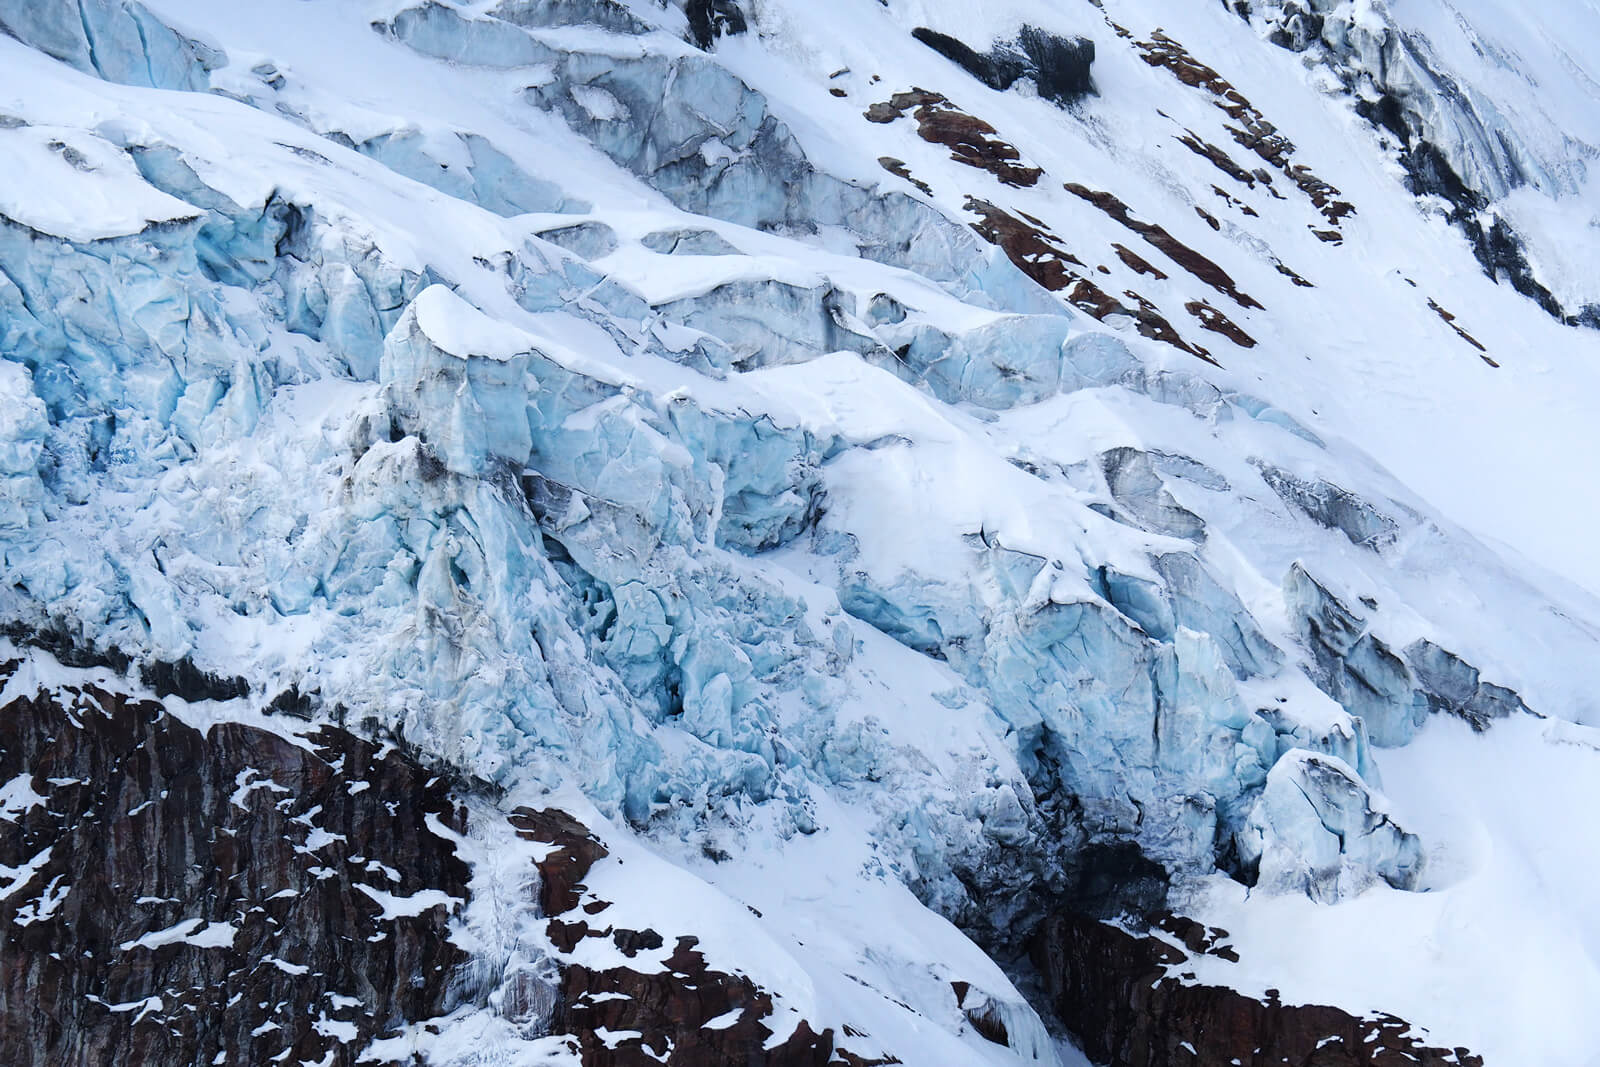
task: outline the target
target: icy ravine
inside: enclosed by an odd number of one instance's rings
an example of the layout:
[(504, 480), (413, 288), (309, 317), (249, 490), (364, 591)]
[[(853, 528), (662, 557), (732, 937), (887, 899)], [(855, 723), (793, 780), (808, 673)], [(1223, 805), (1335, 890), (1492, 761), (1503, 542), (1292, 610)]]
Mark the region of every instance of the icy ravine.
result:
[[(1587, 679), (1600, 611), (1581, 586), (1533, 572), (1516, 554), (1578, 543), (1545, 489), (1568, 469), (1515, 464), (1588, 439), (1578, 414), (1595, 342), (1478, 275), (1470, 250), (1440, 221), (1418, 216), (1391, 162), (1335, 100), (1275, 86), (1298, 66), (1225, 11), (993, 9), (983, 23), (934, 5), (762, 4), (708, 54), (684, 13), (643, 4), (256, 5), (85, 3), (1, 6), (0, 141), (17, 167), (0, 192), (0, 383), (5, 389), (5, 619), (17, 639), (131, 671), (121, 683), (308, 714), (388, 737), (505, 791), (502, 807), (573, 808), (614, 854), (678, 888), (660, 900), (603, 864), (589, 887), (617, 921), (685, 930), (717, 973), (743, 976), (772, 997), (776, 1039), (829, 1032), (841, 1056), (920, 1063), (1052, 1061), (1045, 1025), (973, 938), (1010, 965), (1045, 915), (1178, 907), (1226, 927), (1246, 954), (1236, 967), (1207, 956), (1207, 982), (1355, 1012), (1396, 1011), (1437, 1043), (1503, 1062), (1584, 1063), (1588, 1023), (1549, 987), (1581, 1004), (1598, 983), (1575, 867), (1552, 857), (1503, 869), (1471, 820), (1433, 812), (1412, 785), (1469, 760), (1440, 739), (1455, 721), (1523, 734), (1516, 766), (1581, 776), (1595, 710)], [(984, 46), (1016, 38), (1024, 22), (1094, 39), (1096, 96), (1063, 110), (1019, 87), (987, 88), (909, 32), (923, 26)], [(422, 1049), (438, 1063), (552, 1054), (536, 1012), (501, 1026), (521, 981), (502, 944), (498, 994), (462, 1008), (443, 1040), (421, 1028), (381, 1035), (375, 1058)], [(1214, 63), (1298, 142), (1276, 177), (1227, 173), (1237, 147), (1199, 61)], [(1460, 989), (1430, 994), (1428, 959), (1470, 960), (1529, 1006), (1508, 1019)], [(1486, 498), (1529, 503), (1520, 523), (1466, 499), (1462, 464), (1490, 450), (1527, 478)], [(1286, 923), (1367, 953), (1332, 970), (1267, 947)], [(1507, 960), (1503, 900), (1523, 894), (1555, 908), (1526, 957)], [(6, 877), (34, 916), (51, 892), (25, 865)], [(1437, 410), (1482, 411), (1493, 400), (1501, 422), (1453, 431)], [(1391, 931), (1384, 945), (1348, 936), (1367, 912)], [(1295, 167), (1301, 159), (1355, 208), (1348, 215)], [(1515, 543), (1488, 549), (1445, 515)], [(563, 956), (568, 975), (593, 946), (580, 934)], [(1355, 446), (1425, 488), (1413, 493)]]

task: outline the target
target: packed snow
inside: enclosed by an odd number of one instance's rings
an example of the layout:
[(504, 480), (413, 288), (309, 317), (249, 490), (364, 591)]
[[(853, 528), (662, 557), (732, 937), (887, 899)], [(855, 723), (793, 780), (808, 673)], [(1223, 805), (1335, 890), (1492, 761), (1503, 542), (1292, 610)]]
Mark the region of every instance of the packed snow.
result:
[[(252, 717), (288, 686), (504, 790), (505, 804), (563, 805), (591, 824), (612, 851), (587, 884), (618, 925), (660, 931), (668, 947), (628, 962), (659, 967), (678, 933), (697, 937), (710, 963), (772, 992), (777, 1020), (864, 1034), (854, 1049), (915, 1062), (1072, 1063), (1074, 1055), (989, 953), (1090, 844), (1130, 840), (1169, 870), (1186, 913), (1229, 930), (1243, 962), (1204, 957), (1200, 979), (1358, 1011), (1387, 1010), (1493, 1064), (1590, 1065), (1600, 984), (1600, 924), (1587, 901), (1600, 846), (1581, 815), (1598, 801), (1599, 502), (1584, 465), (1600, 448), (1600, 332), (1568, 326), (1483, 272), (1441, 208), (1408, 192), (1394, 152), (1355, 113), (1323, 55), (1281, 50), (1223, 5), (762, 1), (747, 33), (695, 50), (678, 7), (634, 2), (561, 24), (562, 4), (106, 1), (97, 22), (0, 0), (0, 300), (0, 613), (9, 625), (248, 680), (247, 707), (183, 706), (190, 718)], [(1412, 26), (1476, 92), (1475, 114), (1521, 131), (1525, 180), (1492, 190), (1543, 279), (1567, 302), (1590, 299), (1594, 80), (1566, 45), (1593, 19), (1565, 9), (1525, 21), (1502, 2), (1355, 4), (1355, 27)], [(1236, 181), (1180, 136), (1247, 158), (1215, 102), (1130, 47), (1160, 30), (1221, 72), (1294, 143), (1294, 157), (1355, 206), (1337, 230), (1285, 175)], [(973, 198), (1055, 235), (1097, 286), (1159, 309), (1211, 363), (1049, 294), (973, 231)], [(1096, 94), (1063, 109), (1028, 87), (989, 88), (910, 35), (925, 26), (985, 48), (1029, 25), (1094, 41)], [(460, 848), (475, 866), (459, 940), (508, 967), (535, 967), (544, 935), (498, 903), (526, 892), (531, 850), (479, 813)], [(918, 120), (867, 121), (867, 109), (915, 86), (990, 124), (1044, 179), (1010, 186), (918, 135)], [(483, 1043), (532, 1062), (570, 1062), (571, 1049), (482, 1012), (368, 1050), (466, 1064)], [(1113, 194), (1226, 275), (1248, 304), (1137, 235), (1066, 182)], [(188, 918), (122, 947), (228, 946), (232, 927)], [(439, 892), (394, 896), (375, 874), (363, 893), (388, 919), (458, 902)], [(977, 988), (1005, 1022), (1007, 1045), (982, 1037), (951, 989)], [(0, 819), (12, 821), (42, 799), (23, 778), (0, 785)], [(1223, 308), (1254, 346), (1206, 330), (1197, 300)], [(0, 894), (41, 893), (29, 867), (0, 869)], [(582, 942), (583, 963), (616, 964), (609, 942)], [(283, 787), (244, 772), (232, 800)]]

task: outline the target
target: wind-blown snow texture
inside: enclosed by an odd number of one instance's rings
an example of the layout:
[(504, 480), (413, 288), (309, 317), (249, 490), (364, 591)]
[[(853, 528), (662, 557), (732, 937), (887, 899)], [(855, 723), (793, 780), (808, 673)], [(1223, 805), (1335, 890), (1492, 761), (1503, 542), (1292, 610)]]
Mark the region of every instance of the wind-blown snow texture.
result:
[[(1600, 842), (1588, 821), (1600, 726), (1600, 566), (1593, 552), (1600, 334), (1562, 323), (1592, 304), (1594, 60), (1571, 52), (1594, 13), (1580, 4), (1532, 16), (1494, 0), (1262, 4), (1245, 18), (1218, 4), (769, 0), (740, 6), (523, 0), (206, 3), (184, 0), (0, 1), (0, 550), (0, 614), (14, 637), (242, 678), (255, 710), (292, 688), (321, 717), (405, 742), (526, 802), (555, 792), (651, 878), (607, 883), (608, 902), (700, 936), (707, 959), (772, 993), (780, 1018), (854, 1035), (853, 1054), (927, 1064), (1057, 1062), (1057, 1039), (999, 966), (1099, 854), (1130, 842), (1167, 873), (1169, 906), (1232, 931), (1241, 962), (1206, 956), (1201, 980), (1361, 1012), (1384, 1009), (1492, 1064), (1591, 1064), (1600, 931), (1587, 895)], [(550, 1045), (468, 1013), (443, 1031), (390, 1038), (441, 1063), (544, 1062)], [(474, 950), (523, 936), (468, 908)], [(1, 895), (44, 890), (8, 867)], [(1024, 70), (986, 85), (986, 55)], [(480, 839), (475, 894), (497, 877)]]

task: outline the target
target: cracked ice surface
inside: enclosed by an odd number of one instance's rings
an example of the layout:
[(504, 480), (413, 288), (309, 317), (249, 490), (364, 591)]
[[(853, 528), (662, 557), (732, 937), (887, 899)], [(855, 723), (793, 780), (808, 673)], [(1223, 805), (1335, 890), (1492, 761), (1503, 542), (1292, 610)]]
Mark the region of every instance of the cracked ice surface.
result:
[[(514, 792), (574, 787), (601, 817), (625, 820), (688, 859), (783, 843), (729, 873), (700, 862), (695, 873), (760, 900), (764, 873), (841, 863), (866, 873), (848, 890), (796, 877), (817, 910), (782, 919), (797, 945), (815, 914), (886, 941), (829, 894), (891, 913), (910, 891), (939, 914), (901, 920), (988, 983), (1024, 1058), (1050, 1058), (1041, 1026), (1006, 980), (943, 920), (990, 935), (1048, 896), (1051, 882), (1087, 846), (1129, 840), (1182, 878), (1227, 872), (1321, 901), (1417, 885), (1429, 848), (1377, 794), (1380, 747), (1406, 745), (1435, 712), (1485, 722), (1531, 709), (1592, 720), (1594, 695), (1529, 667), (1542, 655), (1592, 656), (1599, 610), (1575, 594), (1568, 612), (1348, 444), (1311, 430), (1228, 375), (1200, 376), (1073, 314), (930, 204), (828, 174), (763, 96), (726, 67), (643, 24), (554, 28), (442, 3), (392, 10), (357, 48), (498, 102), (412, 126), (319, 93), (316, 49), (278, 74), (182, 35), (99, 30), (92, 58), (65, 25), (15, 22), (24, 5), (0, 4), (13, 31), (78, 71), (0, 38), (8, 80), (0, 144), (19, 167), (0, 195), (0, 538), (4, 620), (85, 645), (245, 678), (263, 703), (291, 686), (355, 726), (394, 735)], [(927, 1009), (944, 993), (909, 936), (883, 949), (870, 979)], [(859, 962), (845, 945), (805, 953), (809, 973), (841, 974)], [(114, 89), (91, 76), (170, 89), (221, 88), (223, 95)], [(1459, 618), (1461, 602), (1502, 620), (1494, 633)], [(552, 145), (579, 161), (565, 177), (546, 163)], [(146, 7), (110, 4), (118, 19), (152, 20)], [(911, 1025), (884, 1007), (879, 1037)]]

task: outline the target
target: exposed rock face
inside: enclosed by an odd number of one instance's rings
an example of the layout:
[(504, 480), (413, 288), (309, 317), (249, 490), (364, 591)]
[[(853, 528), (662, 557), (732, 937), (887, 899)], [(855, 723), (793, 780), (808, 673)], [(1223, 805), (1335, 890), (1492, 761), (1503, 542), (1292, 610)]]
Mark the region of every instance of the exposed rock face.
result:
[(1019, 33), (1018, 44), (1029, 62), (1023, 75), (1033, 77), (1041, 95), (1059, 104), (1065, 104), (1077, 98), (1094, 92), (1091, 70), (1095, 55), (1094, 42), (1084, 37), (1066, 38), (1050, 34), (1036, 27), (1025, 25)]
[(1003, 92), (1025, 77), (1034, 81), (1040, 95), (1059, 105), (1065, 105), (1094, 92), (1091, 70), (1095, 55), (1094, 42), (1084, 37), (1064, 38), (1028, 25), (1023, 27), (1015, 41), (996, 41), (986, 53), (979, 53), (957, 38), (923, 27), (912, 30), (916, 39), (952, 61), (992, 88)]
[[(1211, 190), (1272, 237), (1276, 197), (1332, 246), (1352, 208), (1238, 90), (1169, 37), (1127, 44), (1176, 97), (1200, 96), (1154, 138), (1202, 181), (1060, 192), (1034, 163), (1071, 157), (969, 113), (887, 64), (800, 80), (856, 131), (835, 143), (753, 58), (762, 41), (701, 53), (743, 19), (729, 0), (623, 5), (607, 0), (422, 1), (355, 30), (463, 105), (487, 85), (511, 96), (403, 127), (317, 105), (320, 52), (275, 39), (276, 65), (217, 67), (218, 94), (102, 92), (59, 132), (0, 115), (0, 159), (33, 151), (42, 172), (148, 208), (84, 232), (70, 215), (0, 219), (0, 622), (70, 632), (159, 695), (237, 703), (196, 714), (252, 717), (241, 697), (290, 685), (271, 709), (306, 720), (338, 706), (506, 789), (573, 788), (615, 823), (524, 809), (512, 823), (471, 794), (471, 820), (417, 762), (330, 729), (191, 725), (92, 689), (18, 702), (0, 816), (17, 828), (0, 879), (26, 962), (5, 998), (7, 1041), (72, 1059), (184, 1062), (226, 1047), (257, 1058), (343, 1063), (400, 1031), (415, 1039), (458, 1001), (595, 1063), (965, 1063), (927, 1050), (979, 1037), (1048, 1063), (1044, 1025), (968, 942), (924, 939), (911, 895), (984, 942), (1011, 948), (1062, 901), (1102, 918), (1159, 907), (1168, 886), (1221, 869), (1327, 899), (1374, 884), (1413, 887), (1418, 847), (1374, 802), (1367, 740), (1401, 744), (1434, 709), (1486, 723), (1521, 701), (1418, 633), (1464, 649), (1444, 614), (1467, 601), (1528, 621), (1542, 605), (1486, 554), (1373, 493), (1373, 465), (1232, 386), (1266, 364), (1244, 362), (1218, 386), (1065, 310), (1209, 359), (1172, 321), (1251, 347), (1259, 324), (1265, 357), (1299, 335), (1254, 298), (1310, 284), (1179, 193)], [(748, 978), (722, 924), (746, 918), (736, 903), (687, 929), (669, 924), (680, 897), (640, 917), (632, 885), (611, 875), (634, 838), (727, 893), (765, 891), (744, 861), (842, 876), (784, 919), (885, 918), (833, 936), (837, 953), (797, 952), (827, 1014), (801, 1021), (784, 970)], [(1030, 76), (1057, 103), (1089, 88), (1087, 48), (1026, 30), (1013, 51), (929, 42), (996, 82)], [(138, 56), (155, 84), (206, 89), (204, 63), (160, 66), (124, 0), (79, 0), (86, 70)], [(827, 171), (864, 131), (912, 149), (878, 162), (910, 187), (893, 193)], [(512, 874), (477, 893), (449, 842), (462, 829), (499, 831)], [(1434, 545), (1490, 588), (1475, 602), (1441, 565), (1439, 597), (1416, 595), (1403, 567)], [(525, 923), (462, 965), (449, 934), (503, 903)], [(61, 11), (0, 0), (0, 23), (26, 40), (79, 33)], [(866, 1056), (855, 999), (898, 1022)], [(1331, 290), (1339, 276), (1311, 239), (1293, 257)], [(1539, 615), (1498, 662), (1566, 631)], [(242, 131), (227, 141), (193, 118), (213, 107)], [(1306, 559), (1282, 600), (1259, 585)], [(809, 926), (769, 922), (780, 954)], [(1049, 125), (1071, 145), (1091, 110)], [(1312, 394), (1258, 375), (1298, 410)], [(886, 1046), (917, 1029), (945, 1044)], [(1121, 173), (1085, 156), (1082, 177)]]
[(1017, 217), (986, 200), (969, 197), (965, 207), (980, 218), (971, 226), (981, 237), (1002, 249), (1019, 270), (1046, 289), (1063, 292), (1070, 304), (1100, 320), (1131, 319), (1142, 336), (1167, 343), (1214, 364), (1208, 350), (1186, 341), (1156, 307), (1130, 291), (1128, 295), (1137, 305), (1131, 308), (1084, 276), (1088, 271), (1083, 262), (1064, 247), (1061, 239), (1038, 222)]
[(523, 839), (551, 846), (536, 862), (540, 876), (540, 905), (549, 918), (548, 933), (560, 953), (570, 957), (585, 938), (607, 940), (637, 965), (598, 968), (566, 960), (562, 963), (561, 990), (551, 1025), (553, 1032), (576, 1037), (585, 1067), (629, 1067), (658, 1063), (683, 1065), (742, 1064), (775, 1067), (820, 1067), (833, 1061), (834, 1039), (831, 1029), (817, 1035), (803, 1019), (783, 1041), (773, 1042), (773, 999), (747, 978), (710, 969), (693, 936), (680, 936), (664, 960), (641, 958), (641, 953), (662, 950), (665, 942), (657, 931), (620, 929), (605, 923), (604, 914), (612, 905), (591, 895), (582, 881), (596, 863), (608, 856), (608, 850), (584, 825), (563, 810), (519, 808), (509, 820)]
[(1395, 138), (1397, 154), (1414, 194), (1441, 197), (1451, 205), (1449, 217), (1468, 239), (1486, 275), (1506, 282), (1557, 318), (1583, 325), (1600, 327), (1600, 306), (1565, 307), (1538, 276), (1519, 236), (1494, 206), (1512, 190), (1529, 185), (1556, 196), (1570, 191), (1571, 177), (1542, 156), (1493, 101), (1460, 80), (1438, 59), (1428, 38), (1395, 25), (1386, 9), (1377, 7), (1369, 18), (1331, 0), (1270, 0), (1245, 11), (1275, 45), (1320, 57), (1351, 93), (1358, 114)]
[(333, 727), (318, 727), (299, 741), (235, 722), (199, 732), (152, 704), (94, 688), (67, 687), (13, 700), (0, 713), (0, 780), (28, 799), (0, 824), (0, 934), (6, 963), (0, 981), (0, 1059), (9, 1064), (110, 1063), (148, 1065), (211, 1063), (225, 1050), (238, 1062), (267, 1063), (279, 1058), (347, 1067), (371, 1039), (450, 1010), (451, 978), (466, 956), (448, 940), (450, 915), (465, 899), (468, 868), (430, 824), (459, 833), (465, 818), (441, 779), (394, 749), (381, 749)]
[(1167, 919), (1164, 932), (1138, 934), (1104, 921), (1064, 913), (1049, 917), (1032, 943), (1032, 954), (1057, 1012), (1093, 1061), (1124, 1067), (1374, 1067), (1482, 1067), (1483, 1060), (1466, 1050), (1429, 1047), (1405, 1021), (1386, 1014), (1362, 1018), (1333, 1007), (1283, 1004), (1272, 992), (1261, 1000), (1224, 987), (1199, 984), (1183, 976), (1183, 965), (1195, 955), (1207, 953), (1229, 959), (1232, 951), (1219, 942), (1226, 934), (1182, 919)]
[(921, 89), (914, 89), (908, 92), (895, 94), (887, 103), (874, 104), (864, 115), (870, 122), (889, 123), (912, 110), (919, 127), (919, 134), (924, 140), (949, 147), (954, 161), (992, 173), (1004, 184), (1014, 187), (1031, 187), (1037, 183), (1042, 172), (1038, 168), (1021, 165), (1021, 155), (1015, 147), (1000, 139), (991, 125), (960, 110), (941, 94)]
[[(569, 965), (563, 972), (562, 1001), (555, 1022), (558, 1031), (578, 1035), (584, 1067), (631, 1067), (659, 1063), (682, 1065), (746, 1064), (773, 1067), (820, 1067), (834, 1061), (832, 1031), (818, 1035), (802, 1020), (792, 1035), (774, 1047), (766, 1047), (774, 1032), (758, 1020), (772, 1011), (772, 999), (744, 977), (711, 971), (692, 937), (679, 938), (663, 972), (651, 974), (627, 968), (590, 969), (580, 965)], [(631, 1031), (642, 1034), (611, 1047), (605, 1035)], [(733, 1024), (712, 1028), (706, 1025), (735, 1013)]]
[[(337, 1067), (409, 1061), (398, 1038), (411, 1026), (467, 1005), (483, 1007), (495, 967), (452, 943), (452, 919), (469, 903), (471, 868), (457, 855), (455, 839), (467, 832), (467, 811), (447, 781), (402, 752), (324, 724), (293, 737), (230, 721), (199, 732), (155, 704), (96, 687), (65, 686), (14, 699), (0, 711), (0, 924), (6, 968), (0, 984), (0, 1060), (10, 1065), (114, 1062), (142, 1066), (212, 1063), (222, 1053), (253, 1064), (287, 1060)], [(800, 1019), (783, 1040), (773, 1042), (773, 998), (747, 978), (709, 968), (694, 936), (680, 936), (659, 962), (639, 956), (664, 947), (655, 930), (592, 929), (609, 904), (589, 895), (581, 880), (608, 850), (586, 827), (562, 811), (520, 809), (510, 819), (521, 837), (551, 847), (537, 856), (536, 896), (523, 904), (548, 916), (558, 975), (553, 988), (539, 966), (503, 976), (498, 1012), (531, 1034), (569, 1035), (585, 1066), (740, 1063), (803, 1067), (853, 1061)], [(634, 965), (602, 968), (574, 961), (571, 951), (585, 938), (606, 938)], [(627, 1030), (642, 1036), (618, 1043), (613, 1036)]]
[(1111, 218), (1138, 234), (1199, 280), (1229, 298), (1241, 308), (1263, 308), (1260, 303), (1239, 289), (1233, 279), (1218, 265), (1174, 237), (1163, 227), (1136, 217), (1124, 202), (1112, 193), (1090, 189), (1078, 183), (1068, 183), (1065, 187), (1069, 192), (1097, 206)]
[(747, 32), (747, 23), (743, 13), (734, 0), (690, 0), (685, 6), (693, 42), (703, 50), (710, 50), (717, 37), (738, 35)]
[[(1307, 165), (1294, 161), (1295, 147), (1261, 111), (1221, 74), (1192, 55), (1182, 44), (1157, 29), (1147, 41), (1134, 40), (1134, 45), (1148, 65), (1166, 69), (1185, 84), (1210, 94), (1216, 107), (1237, 124), (1226, 128), (1239, 145), (1282, 173), (1311, 203), (1333, 229), (1317, 234), (1333, 244), (1344, 239), (1338, 228), (1344, 218), (1355, 213), (1354, 205), (1342, 199), (1341, 191), (1315, 175)], [(1251, 175), (1270, 186), (1273, 181), (1269, 172), (1260, 169)], [(1119, 36), (1132, 37), (1127, 30), (1112, 23)]]

